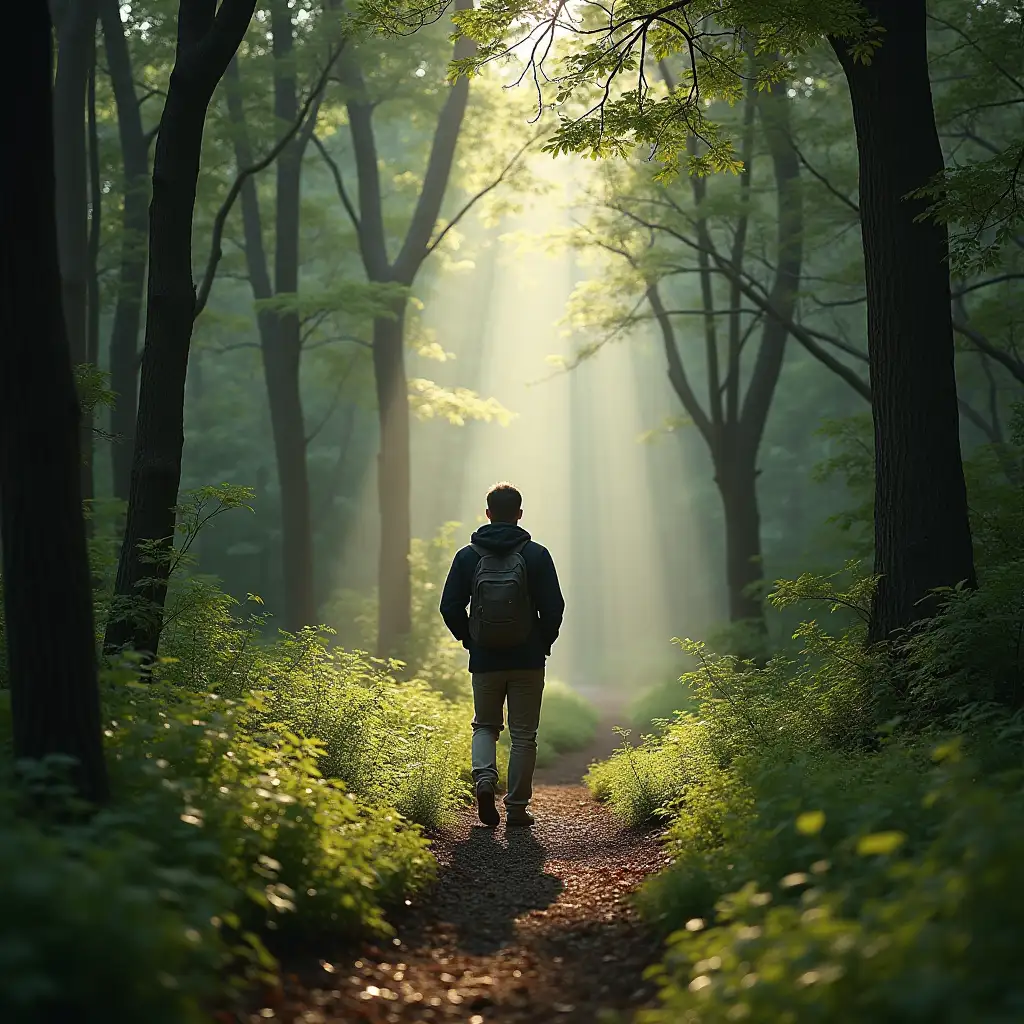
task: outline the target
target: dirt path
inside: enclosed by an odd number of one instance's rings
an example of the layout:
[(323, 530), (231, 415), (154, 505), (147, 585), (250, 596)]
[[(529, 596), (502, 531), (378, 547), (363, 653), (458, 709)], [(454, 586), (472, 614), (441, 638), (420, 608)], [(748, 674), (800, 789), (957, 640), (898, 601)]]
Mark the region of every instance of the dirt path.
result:
[(367, 947), (358, 958), (350, 956), (291, 977), (281, 998), (252, 1022), (273, 1019), (295, 1023), (460, 1021), (469, 1024), (584, 1024), (595, 1024), (602, 1010), (633, 1009), (650, 1000), (651, 988), (642, 978), (643, 968), (657, 958), (658, 944), (632, 910), (628, 898), (646, 876), (662, 867), (665, 858), (654, 833), (625, 829), (577, 783), (587, 763), (608, 753), (616, 741), (605, 719), (592, 748), (539, 774), (534, 806), (539, 823), (532, 829), (485, 828), (468, 812), (433, 844), (441, 867), (438, 885), (397, 924), (398, 937), (389, 948)]

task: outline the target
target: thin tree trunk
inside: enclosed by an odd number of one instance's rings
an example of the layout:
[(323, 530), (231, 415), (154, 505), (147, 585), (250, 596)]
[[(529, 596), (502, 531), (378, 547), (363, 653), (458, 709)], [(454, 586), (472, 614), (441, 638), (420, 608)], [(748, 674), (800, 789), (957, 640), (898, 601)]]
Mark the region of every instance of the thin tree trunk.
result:
[(722, 500), (725, 530), (726, 575), (730, 623), (748, 623), (759, 631), (764, 631), (764, 614), (762, 598), (755, 588), (764, 580), (760, 532), (760, 518), (756, 487), (757, 470), (752, 459), (733, 458), (729, 464), (716, 470), (715, 480)]
[[(298, 309), (276, 309), (271, 346), (264, 345), (264, 365), (277, 460), (281, 506), (283, 572), (286, 602), (286, 628), (293, 630), (318, 623), (313, 565), (313, 541), (304, 416), (301, 396), (300, 371), (302, 348)], [(302, 161), (310, 133), (303, 131), (281, 152), (276, 164), (275, 294), (297, 299), (298, 290)], [(274, 0), (271, 9), (274, 63), (274, 109), (276, 121), (281, 125), (294, 123), (299, 114), (291, 12), (284, 0)]]
[[(293, 631), (317, 622), (317, 606), (314, 585), (312, 522), (304, 416), (300, 384), (301, 354), (300, 326), (297, 311), (260, 309), (257, 317), (278, 477), (282, 538), (282, 576), (285, 594), (284, 627)], [(259, 302), (277, 294), (296, 296), (298, 285), (299, 243), (302, 156), (310, 135), (304, 131), (278, 156), (275, 211), (275, 285), (271, 285), (255, 181), (252, 175), (243, 182), (240, 194), (247, 266), (254, 297)], [(272, 10), (275, 63), (275, 115), (279, 122), (293, 124), (299, 114), (296, 83), (292, 61), (292, 28), (288, 8), (277, 2)], [(253, 165), (254, 159), (245, 126), (237, 59), (228, 67), (227, 91), (229, 115), (235, 127), (235, 155), (239, 169)]]
[(410, 502), (411, 472), (408, 385), (404, 360), (404, 328), (405, 302), (395, 307), (394, 318), (376, 318), (373, 333), (373, 357), (380, 429), (380, 448), (378, 456), (378, 490), (380, 515), (378, 655), (382, 657), (396, 654), (403, 639), (411, 632), (411, 589), (409, 559), (411, 548), (411, 513)]
[(116, 102), (123, 171), (123, 204), (121, 220), (121, 246), (116, 301), (110, 341), (110, 381), (117, 400), (111, 413), (111, 430), (116, 439), (111, 447), (114, 496), (128, 500), (130, 487), (139, 375), (138, 341), (145, 285), (146, 245), (148, 232), (149, 170), (148, 149), (134, 85), (130, 53), (120, 17), (118, 0), (100, 0), (100, 13), (108, 70)]
[(0, 200), (0, 257), (0, 530), (2, 544), (7, 650), (15, 757), (33, 759), (58, 754), (75, 758), (74, 778), (83, 797), (100, 802), (107, 793), (95, 657), (90, 578), (81, 498), (80, 463), (80, 419), (62, 307), (55, 201), (54, 125), (51, 92), (51, 21), (46, 3), (15, 4), (6, 14), (5, 27), (18, 46), (19, 59), (2, 62), (0, 84), (6, 95), (19, 97), (8, 112), (7, 138), (10, 148)]
[(943, 160), (936, 129), (928, 74), (925, 0), (869, 1), (864, 5), (886, 32), (869, 65), (855, 61), (843, 40), (832, 41), (849, 83), (859, 151), (861, 215), (867, 296), (868, 344), (875, 443), (875, 570), (881, 577), (872, 608), (870, 640), (883, 640), (935, 610), (932, 589), (976, 582), (960, 445), (950, 300), (947, 229), (929, 218), (918, 220), (927, 203), (906, 197), (942, 171)]
[(793, 320), (802, 267), (803, 243), (803, 212), (799, 161), (790, 141), (790, 108), (786, 83), (777, 83), (759, 95), (756, 103), (772, 161), (776, 190), (776, 260), (769, 302), (780, 316), (765, 318), (760, 343), (738, 419), (725, 425), (722, 450), (727, 464), (716, 472), (716, 480), (722, 497), (726, 529), (726, 552), (730, 621), (751, 621), (760, 632), (766, 629), (761, 595), (746, 593), (749, 587), (764, 580), (760, 534), (760, 522), (756, 486), (758, 453), (782, 369), (788, 333), (784, 323)]
[(106, 645), (115, 649), (127, 645), (154, 655), (159, 643), (173, 541), (184, 437), (184, 392), (195, 307), (195, 289), (192, 277), (192, 225), (206, 112), (211, 99), (251, 20), (256, 0), (223, 0), (216, 12), (209, 0), (181, 0), (178, 23), (178, 46), (155, 150), (150, 220), (146, 334), (128, 512), (115, 587), (122, 609), (107, 622)]

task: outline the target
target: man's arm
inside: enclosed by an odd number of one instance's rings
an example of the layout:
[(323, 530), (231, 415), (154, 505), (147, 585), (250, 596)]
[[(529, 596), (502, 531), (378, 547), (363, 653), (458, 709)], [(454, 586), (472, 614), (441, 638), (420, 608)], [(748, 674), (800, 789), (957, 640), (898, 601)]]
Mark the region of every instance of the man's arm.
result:
[(531, 581), (531, 595), (538, 614), (541, 634), (550, 654), (550, 648), (558, 636), (564, 613), (565, 605), (551, 554), (543, 548), (537, 571)]
[(455, 556), (443, 589), (440, 605), (440, 612), (446, 625), (456, 640), (467, 643), (469, 621), (467, 611), (471, 596), (472, 574), (466, 550), (464, 549)]

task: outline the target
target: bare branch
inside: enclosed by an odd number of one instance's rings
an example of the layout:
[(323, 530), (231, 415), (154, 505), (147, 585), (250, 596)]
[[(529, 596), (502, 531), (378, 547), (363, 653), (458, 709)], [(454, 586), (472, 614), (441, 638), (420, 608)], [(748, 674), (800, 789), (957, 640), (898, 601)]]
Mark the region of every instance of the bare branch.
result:
[(331, 172), (338, 195), (357, 234), (361, 232), (360, 220), (346, 188), (343, 179), (340, 168), (335, 160), (328, 152), (321, 139), (314, 133), (311, 137), (312, 141), (317, 148)]
[(271, 150), (261, 159), (239, 171), (215, 218), (211, 240), (210, 252), (201, 284), (197, 290), (193, 317), (197, 319), (207, 304), (222, 254), (222, 240), (227, 218), (245, 182), (248, 178), (270, 166), (298, 134), (325, 87), (330, 71), (345, 46), (344, 39), (330, 56), (299, 111), (298, 115)]
[(477, 202), (500, 185), (530, 147), (541, 137), (543, 133), (537, 133), (524, 143), (500, 172), (498, 176), (485, 187), (473, 195), (459, 210), (427, 247), (426, 252), (427, 256), (431, 255), (441, 243), (448, 232), (454, 228), (470, 211)]

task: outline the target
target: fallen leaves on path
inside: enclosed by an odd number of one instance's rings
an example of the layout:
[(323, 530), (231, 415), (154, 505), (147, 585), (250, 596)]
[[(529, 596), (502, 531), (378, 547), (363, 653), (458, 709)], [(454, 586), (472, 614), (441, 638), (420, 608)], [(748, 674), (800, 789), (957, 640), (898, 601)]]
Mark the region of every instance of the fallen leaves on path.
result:
[(538, 787), (533, 804), (539, 821), (533, 829), (487, 829), (467, 813), (453, 830), (436, 837), (433, 846), (441, 867), (438, 883), (398, 924), (398, 936), (392, 944), (322, 961), (291, 975), (250, 1022), (283, 1021), (289, 1024), (390, 1024), (461, 1021), (470, 1024), (592, 1024), (610, 1011), (633, 1009), (649, 1001), (653, 990), (642, 978), (643, 968), (657, 958), (658, 942), (637, 917), (628, 898), (645, 877), (664, 866), (665, 857), (654, 833), (625, 829), (580, 786), (550, 785)]

